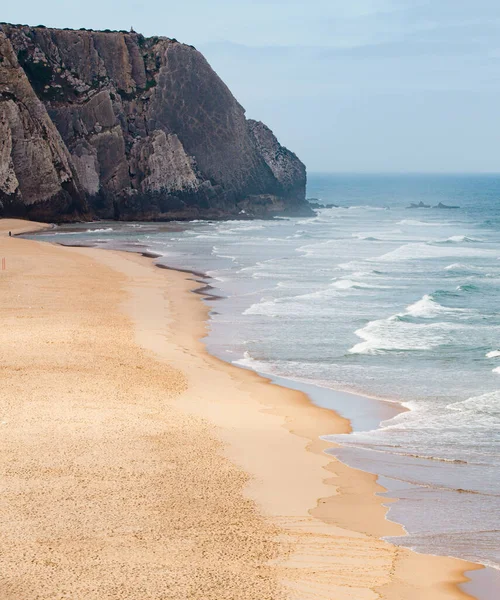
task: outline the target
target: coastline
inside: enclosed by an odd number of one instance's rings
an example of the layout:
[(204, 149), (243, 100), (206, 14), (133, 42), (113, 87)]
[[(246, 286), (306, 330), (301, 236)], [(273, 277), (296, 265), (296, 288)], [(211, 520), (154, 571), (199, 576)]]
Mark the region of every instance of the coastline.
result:
[[(331, 411), (314, 406), (305, 394), (273, 385), (256, 373), (229, 364), (209, 354), (201, 339), (206, 333), (208, 309), (193, 291), (201, 286), (189, 274), (156, 268), (149, 259), (133, 254), (89, 248), (63, 248), (32, 241), (2, 239), (2, 251), (12, 252), (22, 247), (26, 266), (45, 256), (65, 264), (59, 273), (48, 259), (43, 264), (44, 278), (55, 277), (66, 292), (64, 277), (73, 278), (88, 292), (94, 310), (102, 300), (100, 283), (108, 287), (113, 300), (99, 318), (112, 317), (120, 320), (116, 331), (128, 337), (126, 357), (130, 368), (141, 357), (162, 385), (151, 386), (151, 395), (158, 395), (166, 384), (164, 371), (169, 372), (177, 383), (168, 400), (168, 407), (190, 422), (200, 422), (197, 442), (182, 440), (183, 446), (191, 446), (188, 460), (204, 462), (208, 439), (216, 440), (208, 464), (211, 474), (237, 472), (236, 478), (222, 478), (223, 494), (210, 487), (211, 483), (204, 479), (204, 502), (217, 500), (221, 510), (228, 481), (236, 481), (230, 509), (251, 510), (240, 514), (237, 526), (243, 528), (256, 549), (232, 563), (232, 574), (241, 573), (232, 589), (227, 587), (229, 574), (220, 563), (220, 555), (227, 543), (219, 548), (217, 538), (228, 527), (212, 524), (212, 547), (204, 545), (207, 555), (219, 557), (203, 569), (205, 586), (191, 597), (216, 598), (313, 598), (472, 598), (457, 587), (467, 580), (463, 572), (482, 567), (456, 559), (421, 555), (380, 540), (381, 536), (402, 534), (402, 527), (385, 519), (387, 499), (374, 495), (384, 490), (373, 475), (351, 469), (323, 452), (334, 445), (320, 439), (319, 435), (348, 431), (349, 423)], [(185, 489), (182, 503), (188, 502), (199, 487), (195, 484)], [(209, 582), (218, 587), (217, 593), (206, 593)], [(145, 534), (141, 550), (146, 551), (149, 537)], [(164, 406), (156, 400), (155, 410), (161, 414)], [(45, 298), (53, 299), (52, 290), (44, 289)], [(127, 383), (134, 387), (140, 382), (133, 377)], [(71, 424), (72, 414), (62, 414)], [(46, 284), (36, 281), (35, 289)]]

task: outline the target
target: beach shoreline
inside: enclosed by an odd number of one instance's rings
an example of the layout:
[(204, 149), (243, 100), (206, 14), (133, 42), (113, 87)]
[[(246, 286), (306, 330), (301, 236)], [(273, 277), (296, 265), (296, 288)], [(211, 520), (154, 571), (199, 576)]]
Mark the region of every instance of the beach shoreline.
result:
[[(223, 465), (238, 472), (231, 508), (251, 510), (237, 521), (241, 525), (253, 523), (247, 534), (254, 543), (256, 534), (261, 552), (244, 570), (241, 562), (232, 563), (232, 573), (241, 573), (231, 590), (221, 585), (213, 596), (206, 593), (215, 572), (218, 586), (229, 574), (220, 563), (221, 548), (206, 546), (204, 551), (214, 560), (198, 571), (198, 592), (189, 597), (268, 598), (419, 598), (471, 598), (457, 586), (468, 579), (463, 572), (482, 567), (462, 560), (418, 554), (380, 540), (382, 536), (402, 534), (402, 527), (385, 519), (387, 499), (375, 495), (384, 489), (376, 483), (376, 476), (351, 469), (323, 452), (332, 445), (319, 436), (349, 431), (349, 423), (331, 411), (313, 405), (305, 394), (273, 385), (257, 373), (229, 364), (210, 354), (204, 345), (209, 308), (192, 292), (201, 285), (188, 274), (156, 268), (151, 259), (136, 254), (89, 248), (63, 248), (32, 241), (8, 239), (4, 234), (1, 239), (3, 252), (15, 255), (21, 248), (27, 265), (45, 256), (43, 278), (58, 277), (58, 285), (64, 287), (64, 277), (89, 292), (93, 307), (98, 306), (100, 289), (96, 281), (109, 286), (114, 300), (107, 308), (109, 315), (119, 313), (123, 320), (117, 330), (129, 336), (127, 351), (144, 355), (160, 381), (163, 368), (180, 374), (175, 393), (171, 391), (168, 404), (178, 418), (202, 423), (200, 431), (206, 426), (216, 442), (208, 465)], [(203, 436), (194, 445), (196, 461), (204, 451)], [(48, 258), (60, 259), (62, 270), (55, 271)], [(218, 537), (220, 524), (212, 524), (211, 537)], [(214, 491), (205, 480), (207, 498), (213, 499)], [(185, 502), (197, 488), (195, 484), (185, 491)], [(20, 462), (22, 446), (12, 448)], [(45, 289), (44, 296), (50, 300), (54, 291)], [(41, 282), (36, 282), (30, 293), (34, 295)], [(214, 507), (223, 501), (218, 493)], [(64, 418), (71, 423), (72, 415), (64, 413)], [(140, 551), (148, 544), (146, 535)], [(138, 386), (133, 377), (129, 385)], [(12, 275), (22, 278), (22, 271)], [(31, 369), (25, 367), (28, 379)]]

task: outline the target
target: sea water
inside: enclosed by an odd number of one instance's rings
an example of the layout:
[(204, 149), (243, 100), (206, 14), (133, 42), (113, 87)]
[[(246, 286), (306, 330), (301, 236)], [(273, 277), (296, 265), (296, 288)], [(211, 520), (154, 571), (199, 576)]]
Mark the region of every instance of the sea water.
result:
[[(348, 464), (378, 474), (390, 497), (400, 499), (390, 505), (389, 518), (404, 524), (409, 536), (392, 538), (392, 542), (430, 553), (462, 557), (498, 568), (500, 559), (500, 176), (407, 175), (389, 176), (314, 175), (309, 177), (308, 194), (328, 206), (310, 218), (246, 221), (194, 222), (180, 226), (136, 223), (83, 225), (42, 234), (46, 239), (64, 243), (83, 243), (156, 253), (163, 264), (206, 273), (222, 300), (214, 301), (207, 344), (212, 353), (236, 364), (322, 390), (323, 402), (350, 417), (356, 396), (335, 397), (336, 389), (402, 403), (408, 411), (380, 412), (384, 421), (370, 419), (347, 435), (333, 435), (325, 428), (324, 435), (342, 446), (333, 453)], [(407, 208), (420, 202), (432, 208)], [(460, 208), (434, 208), (440, 203)]]

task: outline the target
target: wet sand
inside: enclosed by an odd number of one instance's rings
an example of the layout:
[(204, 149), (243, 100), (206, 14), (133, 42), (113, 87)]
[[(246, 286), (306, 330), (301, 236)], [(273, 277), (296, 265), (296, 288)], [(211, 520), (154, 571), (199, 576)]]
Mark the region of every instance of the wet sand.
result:
[(401, 535), (401, 527), (387, 520), (375, 476), (348, 468), (323, 452), (332, 445), (318, 436), (348, 431), (349, 423), (329, 410), (314, 406), (305, 394), (274, 385), (252, 372), (229, 365), (208, 354), (201, 340), (206, 331), (207, 308), (193, 291), (199, 285), (190, 274), (158, 269), (150, 259), (138, 255), (87, 248), (71, 248), (6, 237), (6, 231), (35, 226), (0, 220), (0, 256), (6, 258), (6, 271), (0, 271), (2, 324), (0, 335), (2, 386), (0, 409), (1, 518), (0, 523), (0, 597), (4, 600), (45, 598), (119, 599), (343, 599), (433, 600), (471, 597), (457, 587), (467, 571), (478, 567), (465, 561), (421, 555), (380, 540), (381, 535)]

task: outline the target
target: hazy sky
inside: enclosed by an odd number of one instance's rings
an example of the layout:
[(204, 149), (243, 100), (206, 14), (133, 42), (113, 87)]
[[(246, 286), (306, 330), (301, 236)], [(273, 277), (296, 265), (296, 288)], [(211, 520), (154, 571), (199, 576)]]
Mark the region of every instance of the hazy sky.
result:
[(284, 144), (296, 152), (311, 171), (390, 171), (500, 172), (500, 2), (496, 0), (281, 0), (253, 1), (242, 0), (138, 1), (80, 0), (25, 0), (19, 3), (7, 2), (0, 17), (7, 22), (64, 27), (104, 29), (134, 29), (148, 35), (165, 35), (197, 46), (247, 110), (247, 116), (265, 121)]

